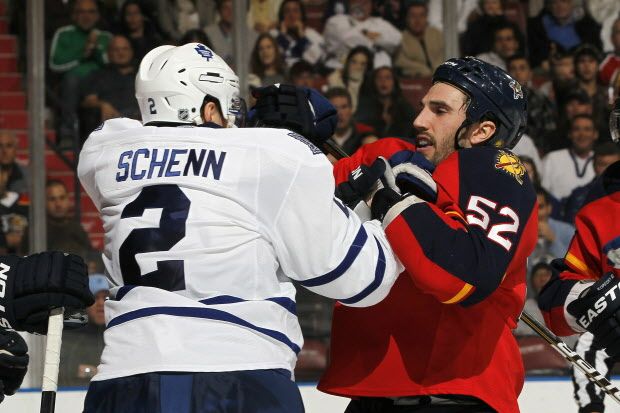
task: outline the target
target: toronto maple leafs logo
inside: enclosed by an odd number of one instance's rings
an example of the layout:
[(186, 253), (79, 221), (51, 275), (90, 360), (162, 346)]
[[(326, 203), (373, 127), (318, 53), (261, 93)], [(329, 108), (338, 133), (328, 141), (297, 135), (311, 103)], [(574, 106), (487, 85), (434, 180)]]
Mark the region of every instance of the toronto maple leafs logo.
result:
[(519, 99), (524, 97), (523, 91), (521, 86), (516, 80), (512, 80), (509, 84), (509, 85), (512, 89), (514, 93), (514, 100)]
[(211, 50), (204, 45), (202, 44), (198, 44), (195, 48), (198, 54), (209, 61), (213, 58), (214, 55), (212, 50)]

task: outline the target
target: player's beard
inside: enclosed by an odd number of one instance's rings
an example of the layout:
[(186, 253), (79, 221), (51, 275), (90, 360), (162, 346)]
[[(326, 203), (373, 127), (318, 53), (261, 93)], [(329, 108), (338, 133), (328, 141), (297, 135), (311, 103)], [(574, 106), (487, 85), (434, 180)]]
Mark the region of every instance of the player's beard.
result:
[(434, 136), (432, 137), (434, 150), (429, 160), (435, 165), (437, 165), (448, 157), (451, 153), (455, 151), (454, 139), (445, 139), (437, 140)]

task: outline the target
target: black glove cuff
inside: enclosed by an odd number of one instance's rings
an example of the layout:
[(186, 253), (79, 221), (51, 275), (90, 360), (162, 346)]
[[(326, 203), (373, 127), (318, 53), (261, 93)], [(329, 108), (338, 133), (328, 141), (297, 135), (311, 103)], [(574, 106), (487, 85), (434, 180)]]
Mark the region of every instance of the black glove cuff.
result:
[(402, 199), (403, 199), (403, 195), (399, 194), (395, 191), (390, 188), (382, 188), (377, 191), (374, 196), (372, 200), (371, 207), (371, 215), (373, 219), (377, 219), (382, 221), (390, 208)]

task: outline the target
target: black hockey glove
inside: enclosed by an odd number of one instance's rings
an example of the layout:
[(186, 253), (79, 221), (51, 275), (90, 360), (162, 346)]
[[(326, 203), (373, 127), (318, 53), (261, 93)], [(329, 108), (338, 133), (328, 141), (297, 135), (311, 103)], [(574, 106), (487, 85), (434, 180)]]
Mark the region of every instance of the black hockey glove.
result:
[(24, 340), (16, 331), (0, 328), (0, 403), (4, 399), (4, 395), (12, 395), (18, 390), (23, 380), (26, 373), (29, 360), (29, 356), (27, 355), (28, 349)]
[(616, 278), (613, 273), (608, 273), (596, 282), (590, 287), (582, 292), (579, 298), (568, 304), (567, 311), (576, 318), (576, 323), (583, 328), (593, 334), (594, 338), (593, 343), (594, 346), (605, 350), (610, 357), (617, 359), (620, 355), (620, 279)]
[(0, 257), (0, 284), (4, 283), (4, 294), (0, 296), (0, 327), (12, 328), (16, 330), (42, 334), (47, 334), (47, 323), (50, 310), (54, 308), (65, 307), (65, 314), (69, 315), (75, 311), (88, 307), (94, 303), (94, 298), (89, 288), (87, 268), (81, 257), (73, 254), (65, 254), (61, 252), (45, 252), (25, 257), (9, 256)]
[(317, 91), (308, 88), (282, 84), (283, 85), (271, 85), (253, 90), (253, 95), (257, 100), (256, 104), (250, 113), (250, 121), (258, 126), (264, 126), (278, 128), (286, 128), (298, 133), (310, 141), (319, 148), (323, 148), (323, 144), (333, 135), (337, 122), (337, 112), (333, 105)]

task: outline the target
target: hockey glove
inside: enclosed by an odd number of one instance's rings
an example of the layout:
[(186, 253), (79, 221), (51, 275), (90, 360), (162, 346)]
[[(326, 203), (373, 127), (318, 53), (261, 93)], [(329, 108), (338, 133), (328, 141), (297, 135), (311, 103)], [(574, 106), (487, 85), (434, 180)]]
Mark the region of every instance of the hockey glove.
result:
[(286, 128), (298, 133), (306, 138), (321, 149), (325, 141), (333, 135), (337, 122), (337, 111), (329, 101), (314, 89), (282, 84), (284, 85), (271, 85), (253, 90), (253, 96), (258, 100), (249, 115), (250, 121), (257, 125), (278, 128)]
[(338, 185), (336, 189), (336, 196), (353, 210), (360, 201), (369, 201), (377, 190), (383, 187), (391, 187), (395, 192), (399, 192), (396, 182), (395, 177), (389, 164), (383, 157), (378, 157), (371, 166), (361, 165), (350, 173), (348, 180)]
[(18, 333), (13, 330), (0, 329), (0, 403), (4, 399), (4, 395), (12, 395), (18, 390), (23, 380), (26, 373), (29, 360), (29, 356), (27, 355), (28, 349), (24, 340)]
[(82, 258), (73, 254), (65, 254), (61, 252), (45, 252), (25, 257), (5, 256), (0, 258), (0, 283), (4, 283), (4, 294), (0, 296), (0, 326), (33, 333), (47, 334), (47, 323), (50, 310), (54, 308), (64, 307), (67, 315), (87, 307), (94, 303), (94, 298), (89, 288), (87, 268)]
[(616, 278), (613, 273), (608, 273), (581, 293), (579, 297), (567, 306), (568, 313), (575, 317), (576, 323), (594, 335), (593, 346), (606, 350), (610, 357), (616, 358), (620, 357), (620, 279)]
[(422, 155), (419, 152), (404, 150), (396, 153), (389, 158), (389, 163), (392, 168), (392, 174), (395, 176), (396, 184), (401, 193), (411, 193), (426, 201), (435, 202), (437, 198), (437, 186), (431, 175), (436, 167)]

